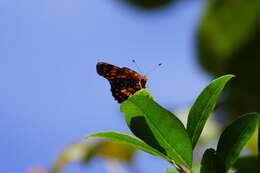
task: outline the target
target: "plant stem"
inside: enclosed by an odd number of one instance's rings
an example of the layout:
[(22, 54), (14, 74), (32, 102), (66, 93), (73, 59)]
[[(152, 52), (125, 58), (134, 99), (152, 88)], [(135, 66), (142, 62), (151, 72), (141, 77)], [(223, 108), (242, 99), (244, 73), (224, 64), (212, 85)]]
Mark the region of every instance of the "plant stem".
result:
[(179, 173), (192, 173), (189, 169), (185, 169), (181, 166), (177, 164), (174, 163), (174, 164), (176, 168)]

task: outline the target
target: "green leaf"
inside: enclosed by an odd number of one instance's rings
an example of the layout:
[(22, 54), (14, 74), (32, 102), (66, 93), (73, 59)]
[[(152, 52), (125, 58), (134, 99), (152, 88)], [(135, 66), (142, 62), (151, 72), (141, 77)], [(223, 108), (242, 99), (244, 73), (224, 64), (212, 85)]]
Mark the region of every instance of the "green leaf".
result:
[(260, 171), (260, 166), (259, 162), (257, 158), (253, 156), (248, 156), (250, 157), (243, 157), (238, 159), (234, 165), (234, 167), (237, 171), (237, 173), (259, 173)]
[[(141, 90), (132, 96), (128, 98), (128, 100), (124, 101), (121, 106), (121, 110), (125, 115), (126, 120), (132, 131), (134, 126), (137, 129), (142, 129), (142, 127), (145, 127), (147, 133), (141, 134), (141, 132), (136, 135), (143, 140), (148, 144), (159, 150), (157, 145), (153, 146), (152, 144), (156, 143), (165, 150), (166, 154), (174, 163), (186, 166), (187, 168), (191, 168), (192, 164), (192, 153), (191, 142), (183, 124), (181, 122), (175, 115), (162, 107), (154, 101), (146, 90)], [(152, 142), (147, 139), (145, 135), (150, 134)]]
[[(121, 112), (124, 112), (125, 114), (125, 118), (130, 129), (133, 133), (133, 134), (141, 139), (146, 143), (151, 146), (165, 155), (166, 155), (166, 152), (164, 148), (159, 144), (147, 122), (145, 118), (142, 114), (143, 114), (141, 110), (134, 104), (133, 104), (130, 102), (123, 102), (121, 106)], [(137, 92), (133, 95), (141, 95), (146, 96), (152, 99), (153, 99), (149, 92), (145, 90), (147, 92), (143, 92), (143, 90), (141, 90)]]
[(188, 116), (187, 127), (187, 131), (191, 139), (193, 148), (195, 147), (198, 140), (207, 120), (209, 116), (212, 112), (213, 111), (219, 96), (227, 82), (234, 76), (232, 75), (225, 75), (212, 81), (201, 93), (196, 100), (191, 109)]
[(226, 170), (228, 170), (236, 161), (241, 151), (244, 146), (248, 141), (253, 134), (258, 123), (259, 118), (259, 114), (255, 113), (248, 113), (236, 120), (230, 125), (225, 129), (220, 138), (217, 147), (217, 153), (218, 157), (222, 159), (225, 164)]
[(210, 148), (211, 149), (208, 149), (204, 152), (203, 157), (201, 163), (201, 173), (223, 173), (227, 171), (225, 171), (225, 167), (224, 165), (218, 157), (217, 158), (216, 151), (214, 149)]
[(115, 132), (101, 132), (99, 133), (95, 133), (90, 135), (86, 137), (86, 139), (95, 138), (100, 138), (109, 139), (115, 141), (120, 142), (131, 145), (132, 146), (143, 151), (153, 155), (158, 156), (165, 159), (165, 160), (169, 161), (169, 159), (164, 155), (148, 145), (142, 141), (136, 138), (126, 134)]

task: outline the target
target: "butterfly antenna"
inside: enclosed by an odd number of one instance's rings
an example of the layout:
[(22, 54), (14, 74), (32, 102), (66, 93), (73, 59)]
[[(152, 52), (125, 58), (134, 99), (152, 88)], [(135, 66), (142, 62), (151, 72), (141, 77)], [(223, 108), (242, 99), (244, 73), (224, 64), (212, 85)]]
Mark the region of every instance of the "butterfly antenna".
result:
[(160, 66), (163, 64), (161, 63), (158, 64), (151, 69), (151, 70), (147, 72), (145, 76), (147, 76), (153, 72)]
[(135, 65), (137, 69), (139, 72), (140, 73), (142, 74), (142, 72), (140, 68), (134, 59), (132, 61)]

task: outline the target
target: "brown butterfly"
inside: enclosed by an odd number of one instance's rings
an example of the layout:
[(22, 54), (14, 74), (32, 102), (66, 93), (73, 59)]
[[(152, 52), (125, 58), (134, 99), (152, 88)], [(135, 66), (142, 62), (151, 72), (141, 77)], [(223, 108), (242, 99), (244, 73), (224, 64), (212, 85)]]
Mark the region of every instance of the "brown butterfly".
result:
[(97, 72), (98, 74), (102, 76), (108, 80), (111, 86), (111, 90), (113, 97), (119, 102), (117, 103), (121, 103), (126, 100), (129, 96), (133, 95), (136, 91), (143, 89), (141, 88), (146, 88), (147, 77), (144, 74), (143, 76), (137, 72), (133, 70), (126, 67), (122, 67), (122, 68), (103, 62), (98, 62), (96, 66)]

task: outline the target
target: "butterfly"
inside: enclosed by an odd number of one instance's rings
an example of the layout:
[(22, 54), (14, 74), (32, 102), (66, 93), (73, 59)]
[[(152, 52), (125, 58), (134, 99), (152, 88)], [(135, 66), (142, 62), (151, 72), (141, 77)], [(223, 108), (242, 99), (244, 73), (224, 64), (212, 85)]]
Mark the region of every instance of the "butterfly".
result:
[(119, 102), (117, 103), (121, 103), (126, 100), (127, 100), (128, 97), (132, 95), (137, 91), (143, 89), (141, 88), (146, 88), (146, 85), (147, 79), (146, 75), (142, 75), (135, 71), (129, 68), (125, 67), (120, 68), (114, 65), (103, 62), (98, 62), (96, 66), (97, 73), (108, 80), (111, 86), (111, 90), (113, 97)]

